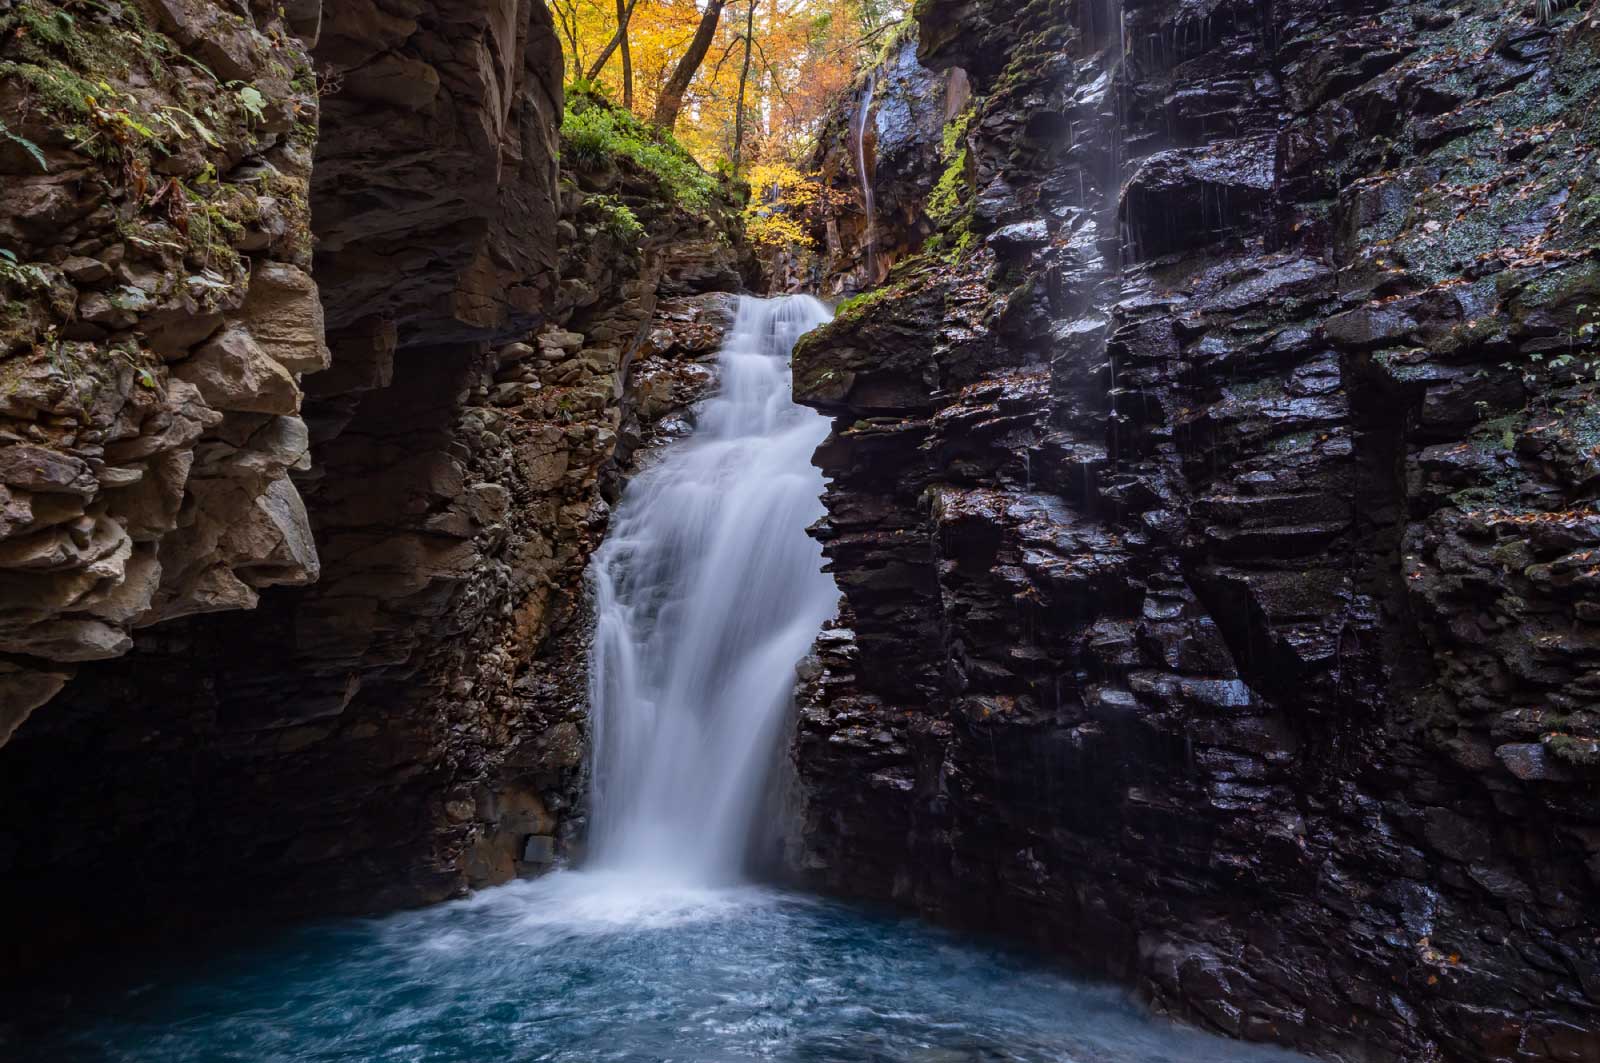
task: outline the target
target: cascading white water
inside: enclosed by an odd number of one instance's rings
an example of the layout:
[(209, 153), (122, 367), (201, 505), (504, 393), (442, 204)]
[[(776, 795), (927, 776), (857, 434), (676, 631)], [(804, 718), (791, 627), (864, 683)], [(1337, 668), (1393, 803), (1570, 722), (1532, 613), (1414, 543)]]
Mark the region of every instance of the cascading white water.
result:
[(795, 680), (794, 668), (837, 605), (837, 591), (806, 528), (822, 515), (823, 478), (810, 459), (829, 431), (825, 417), (792, 403), (789, 356), (798, 337), (831, 318), (826, 306), (805, 295), (766, 300), (744, 297), (720, 357), (720, 389), (702, 408), (696, 431), (628, 485), (591, 567), (598, 625), (590, 663), (593, 763), (590, 861), (597, 866), (698, 884), (737, 878), (765, 787)]
[(873, 185), (866, 164), (866, 134), (875, 93), (876, 81), (876, 71), (868, 71), (863, 100), (855, 124), (855, 141), (857, 172), (860, 183), (866, 220), (864, 245), (867, 274), (864, 284), (869, 285), (877, 283), (875, 215), (875, 201)]

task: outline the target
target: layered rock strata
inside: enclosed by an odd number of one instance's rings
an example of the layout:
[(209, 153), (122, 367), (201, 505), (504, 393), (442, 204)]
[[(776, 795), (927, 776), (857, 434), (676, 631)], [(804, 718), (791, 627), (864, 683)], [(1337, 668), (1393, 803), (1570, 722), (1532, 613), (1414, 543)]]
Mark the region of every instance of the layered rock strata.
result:
[(1600, 640), (1584, 590), (1599, 527), (1593, 511), (1595, 315), (1600, 24), (1590, 12), (1480, 4), (922, 3), (922, 62), (970, 71), (978, 94), (960, 215), (938, 242), (796, 353), (800, 396), (839, 420), (817, 459), (832, 480), (820, 535), (849, 607), (806, 666), (795, 755), (803, 807), (796, 861), (816, 883), (1033, 939), (1136, 984), (1157, 1005), (1223, 1032), (1368, 1060), (1584, 1060), (1600, 1058), (1600, 762), (1592, 689)]
[(119, 657), (132, 649), (135, 631), (176, 617), (254, 607), (263, 588), (313, 582), (320, 566), (302, 498), (289, 473), (308, 468), (309, 433), (302, 415), (302, 377), (328, 366), (317, 287), (312, 279), (307, 193), (319, 104), (303, 26), (270, 4), (221, 12), (208, 4), (168, 0), (113, 7), (21, 0), (0, 8), (0, 432), (0, 745), (85, 662)]

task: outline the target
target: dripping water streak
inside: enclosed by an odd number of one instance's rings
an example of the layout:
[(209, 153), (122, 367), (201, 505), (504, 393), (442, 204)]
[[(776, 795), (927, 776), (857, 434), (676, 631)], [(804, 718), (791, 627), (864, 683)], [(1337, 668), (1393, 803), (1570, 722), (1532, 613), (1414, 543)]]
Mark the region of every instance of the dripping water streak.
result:
[(592, 859), (597, 866), (658, 879), (706, 884), (738, 878), (796, 678), (794, 669), (837, 604), (837, 591), (806, 528), (822, 515), (822, 478), (810, 460), (829, 430), (825, 417), (792, 403), (788, 357), (799, 336), (830, 319), (826, 307), (806, 295), (767, 300), (744, 298), (720, 358), (720, 389), (703, 407), (696, 432), (629, 485), (591, 568), (598, 622), (589, 674), (594, 731)]
[(866, 221), (864, 244), (867, 274), (864, 284), (869, 285), (877, 282), (875, 215), (875, 202), (874, 191), (866, 160), (866, 136), (876, 89), (876, 71), (868, 73), (863, 100), (856, 121), (854, 134), (857, 170), (861, 188)]

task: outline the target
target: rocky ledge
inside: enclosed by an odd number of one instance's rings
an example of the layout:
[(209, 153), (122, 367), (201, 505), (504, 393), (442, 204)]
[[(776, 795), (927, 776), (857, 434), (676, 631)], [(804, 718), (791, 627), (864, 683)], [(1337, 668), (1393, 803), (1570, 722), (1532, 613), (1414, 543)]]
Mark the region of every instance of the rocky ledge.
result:
[(0, 6), (0, 433), (0, 744), (66, 683), (80, 663), (118, 657), (133, 648), (133, 631), (186, 615), (254, 607), (263, 588), (312, 582), (320, 566), (302, 497), (290, 474), (309, 467), (309, 434), (302, 413), (302, 377), (328, 366), (317, 288), (311, 277), (308, 186), (319, 108), (304, 19), (271, 5), (224, 12), (210, 4), (171, 0), (113, 7), (21, 0)]

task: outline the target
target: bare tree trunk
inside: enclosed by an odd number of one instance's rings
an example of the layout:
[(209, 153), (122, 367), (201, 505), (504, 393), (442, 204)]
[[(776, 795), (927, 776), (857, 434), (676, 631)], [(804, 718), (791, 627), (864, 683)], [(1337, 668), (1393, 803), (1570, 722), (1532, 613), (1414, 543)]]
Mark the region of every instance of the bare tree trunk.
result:
[(746, 118), (746, 95), (752, 55), (755, 14), (758, 0), (749, 0), (745, 33), (743, 65), (740, 76), (736, 116), (735, 136), (732, 154), (733, 172), (738, 173), (742, 167), (742, 155)]
[(634, 105), (633, 71), (628, 31), (628, 23), (633, 4), (638, 0), (632, 0), (624, 11), (624, 0), (616, 0), (619, 24), (617, 35), (619, 39), (623, 72), (623, 96), (625, 108), (631, 113)]
[(728, 0), (710, 0), (688, 50), (677, 65), (671, 77), (659, 96), (652, 121), (658, 127), (670, 131), (674, 128), (688, 89), (705, 58), (713, 41), (721, 14)]
[(572, 78), (576, 80), (584, 76), (577, 32), (577, 13), (572, 3), (563, 3), (559, 0), (554, 0), (552, 5), (562, 30), (568, 38), (568, 46), (573, 68)]
[[(618, 18), (618, 29), (602, 50), (586, 74), (586, 78), (591, 81), (596, 80), (620, 45), (624, 55), (625, 79), (631, 69), (631, 56), (628, 50), (627, 32), (633, 11), (639, 0), (628, 0), (625, 9), (623, 0), (617, 0)], [(629, 83), (624, 88), (631, 91), (631, 78)]]

